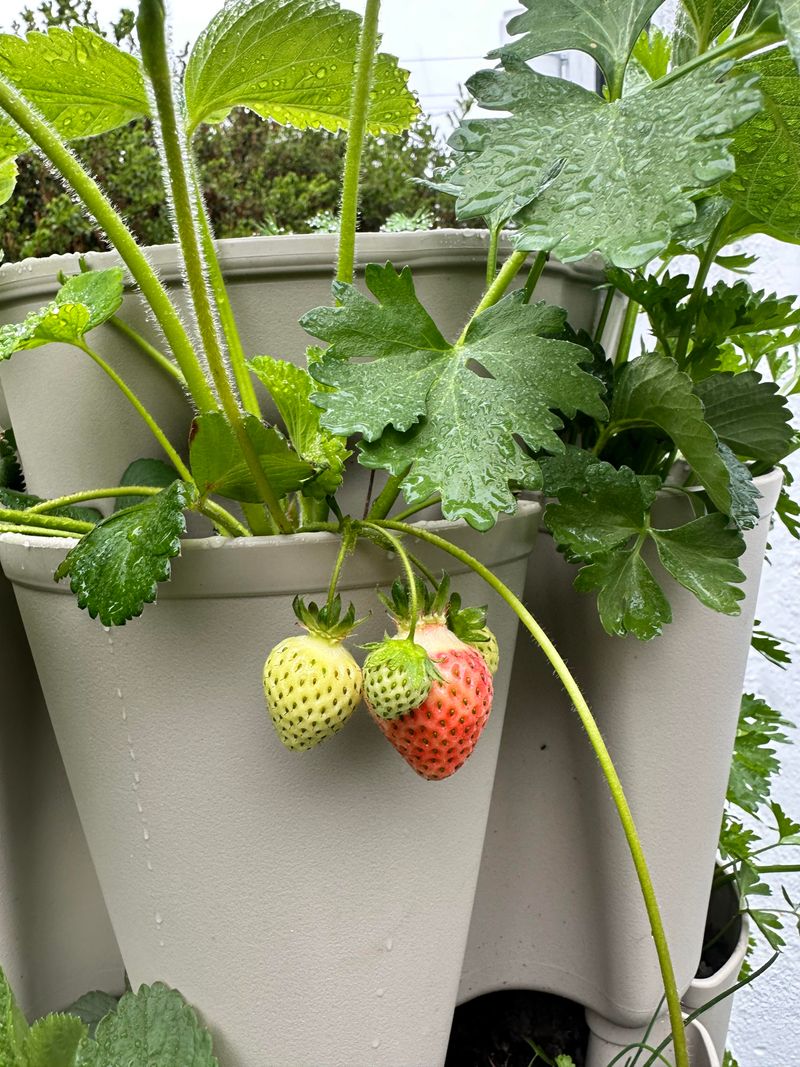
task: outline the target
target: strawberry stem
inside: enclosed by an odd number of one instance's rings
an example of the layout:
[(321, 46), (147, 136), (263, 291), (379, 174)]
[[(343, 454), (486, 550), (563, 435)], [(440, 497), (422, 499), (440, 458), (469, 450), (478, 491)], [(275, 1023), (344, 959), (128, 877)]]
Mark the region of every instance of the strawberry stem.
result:
[(330, 616), (335, 598), (338, 584), (346, 557), (353, 546), (354, 540), (354, 531), (346, 521), (341, 530), (341, 542), (337, 558), (331, 578), (328, 590), (327, 603), (327, 611)]
[(671, 1027), (677, 1067), (689, 1067), (685, 1032), (679, 997), (669, 948), (654, 887), (633, 816), (617, 772), (595, 719), (576, 681), (559, 653), (544, 631), (522, 602), (487, 568), (471, 555), (439, 536), (423, 528), (390, 520), (384, 520), (379, 523), (371, 524), (384, 531), (391, 530), (418, 538), (451, 555), (479, 575), (512, 609), (540, 647), (555, 671), (575, 707), (594, 750), (611, 793), (634, 864), (648, 917), (660, 967)]
[(400, 559), (405, 571), (409, 590), (411, 618), (409, 628), (408, 639), (413, 641), (419, 614), (419, 602), (417, 582), (408, 554), (399, 539), (378, 524), (368, 521), (358, 524), (379, 533)]

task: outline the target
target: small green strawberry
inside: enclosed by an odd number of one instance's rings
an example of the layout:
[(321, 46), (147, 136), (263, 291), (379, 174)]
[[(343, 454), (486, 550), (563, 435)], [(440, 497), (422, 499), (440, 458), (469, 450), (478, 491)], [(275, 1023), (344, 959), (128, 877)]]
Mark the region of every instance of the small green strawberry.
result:
[(473, 648), (483, 657), (491, 674), (495, 675), (499, 666), (500, 655), (498, 643), (494, 634), (486, 625), (486, 617), (487, 611), (485, 607), (472, 607), (462, 608), (460, 595), (455, 593), (451, 596), (447, 609), (447, 623), (449, 628), (466, 644)]
[(282, 743), (292, 751), (305, 751), (331, 736), (343, 727), (360, 702), (362, 691), (362, 674), (358, 664), (342, 642), (356, 625), (353, 605), (341, 619), (341, 600), (336, 596), (330, 611), (311, 602), (307, 607), (300, 597), (296, 597), (293, 605), (296, 615), (308, 633), (287, 638), (273, 648), (266, 661), (263, 674), (264, 692), (273, 723)]
[(433, 681), (439, 677), (438, 671), (423, 647), (412, 640), (386, 636), (382, 642), (369, 646), (370, 651), (364, 663), (363, 672), (364, 699), (371, 713), (387, 720), (394, 719), (419, 705), (426, 697)]

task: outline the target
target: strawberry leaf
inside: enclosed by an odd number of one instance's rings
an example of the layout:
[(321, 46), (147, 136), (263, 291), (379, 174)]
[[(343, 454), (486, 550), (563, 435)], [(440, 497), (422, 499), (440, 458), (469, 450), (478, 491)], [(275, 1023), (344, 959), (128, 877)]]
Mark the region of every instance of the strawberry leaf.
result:
[(309, 400), (316, 384), (306, 370), (267, 356), (261, 356), (249, 361), (248, 366), (268, 390), (277, 407), (295, 451), (302, 460), (312, 465), (318, 473), (302, 487), (304, 493), (319, 497), (334, 494), (342, 482), (345, 462), (350, 453), (343, 438), (334, 435), (320, 425), (321, 409)]
[[(323, 128), (332, 132), (348, 128), (353, 88), (353, 78), (361, 18), (330, 0), (238, 0), (226, 4), (196, 41), (186, 68), (185, 89), (189, 124), (192, 131), (202, 122), (222, 122), (234, 107), (247, 107), (269, 120), (299, 128)], [(407, 87), (408, 73), (399, 68), (395, 57), (380, 53), (376, 59), (368, 121), (370, 133), (398, 133), (410, 127), (419, 112), (417, 102)]]
[(739, 603), (744, 597), (744, 592), (737, 586), (746, 578), (735, 562), (745, 550), (744, 542), (738, 533), (728, 528), (725, 516), (718, 513), (708, 514), (675, 529), (649, 531), (656, 544), (661, 563), (673, 578), (695, 595), (699, 601), (714, 610), (727, 615), (738, 615), (740, 611)]
[(128, 993), (120, 1000), (118, 1008), (98, 1025), (95, 1042), (85, 1037), (78, 1050), (76, 1067), (108, 1067), (113, 1064), (128, 1067), (218, 1067), (218, 1061), (213, 1054), (211, 1037), (201, 1026), (195, 1013), (178, 992), (157, 983), (150, 987), (142, 986), (136, 994)]
[(491, 57), (511, 55), (525, 61), (550, 52), (574, 49), (588, 53), (600, 66), (610, 87), (621, 86), (626, 63), (641, 32), (664, 0), (565, 0), (554, 6), (551, 0), (522, 0), (526, 10), (510, 20), (507, 29), (510, 35), (525, 34), (522, 38), (494, 52)]
[(76, 1052), (82, 1040), (87, 1034), (87, 1027), (81, 1020), (70, 1014), (52, 1014), (35, 1022), (31, 1028), (25, 1044), (25, 1067), (74, 1067)]
[(0, 326), (0, 360), (7, 359), (18, 351), (32, 349), (54, 341), (77, 344), (92, 330), (115, 315), (122, 303), (123, 291), (123, 269), (115, 267), (102, 271), (91, 271), (74, 276), (64, 284), (52, 302), (35, 312), (30, 313), (22, 323)]
[(723, 185), (723, 191), (745, 215), (740, 227), (746, 232), (761, 231), (783, 240), (797, 241), (800, 237), (800, 187), (796, 179), (800, 166), (800, 81), (795, 63), (787, 48), (783, 47), (741, 62), (737, 68), (746, 74), (758, 76), (763, 105), (759, 113), (736, 132), (732, 148), (736, 161), (736, 170)]
[(444, 338), (417, 298), (409, 268), (399, 273), (389, 264), (367, 266), (366, 283), (379, 303), (372, 302), (350, 285), (333, 285), (339, 307), (315, 309), (300, 321), (308, 331), (332, 345), (310, 369), (314, 378), (334, 391), (317, 393), (312, 399), (325, 410), (321, 424), (337, 435), (363, 434), (360, 462), (367, 467), (386, 469), (403, 478), (402, 489), (410, 505), (439, 494), (447, 518), (463, 518), (478, 529), (489, 529), (500, 512), (516, 507), (510, 486), (538, 487), (541, 472), (517, 441), (519, 436), (531, 450), (561, 451), (564, 447), (556, 432), (563, 424), (556, 410), (571, 418), (579, 409), (600, 419), (605, 417), (601, 382), (581, 368), (589, 356), (584, 348), (560, 339), (565, 319), (564, 311), (541, 304), (524, 305), (521, 293), (512, 294), (474, 319), (463, 341), (451, 344)]
[(197, 491), (188, 483), (176, 481), (171, 486), (140, 504), (114, 513), (100, 523), (71, 549), (54, 575), (57, 581), (69, 576), (72, 591), (77, 595), (79, 605), (107, 626), (120, 625), (142, 613), (144, 605), (156, 600), (158, 583), (170, 577), (170, 559), (180, 553), (180, 537), (185, 531), (184, 510), (193, 504)]
[(775, 745), (788, 743), (788, 738), (783, 729), (792, 725), (779, 712), (771, 708), (765, 701), (750, 694), (744, 694), (742, 698), (733, 760), (727, 792), (727, 801), (753, 816), (768, 801), (773, 777), (781, 767), (776, 755)]
[(611, 635), (624, 636), (631, 634), (640, 640), (649, 640), (659, 635), (664, 625), (672, 622), (672, 614), (668, 601), (641, 555), (640, 545), (629, 549), (617, 550), (599, 558), (581, 570), (575, 580), (575, 589), (585, 592), (596, 590), (598, 594), (598, 609), (603, 628)]
[[(190, 448), (190, 456), (192, 472), (202, 496), (217, 494), (231, 499), (258, 504), (262, 499), (231, 426), (222, 413), (211, 413), (196, 417)], [(265, 426), (258, 417), (249, 414), (245, 419), (245, 428), (258, 456), (261, 467), (275, 492), (281, 496), (298, 489), (315, 474), (313, 467), (299, 458), (279, 432), (275, 428)]]
[(17, 175), (17, 169), (16, 162), (12, 159), (8, 159), (0, 165), (0, 205), (6, 203), (12, 195), (16, 185)]
[(747, 5), (748, 0), (683, 0), (683, 6), (691, 19), (698, 47), (697, 52), (705, 52), (713, 41), (734, 22), (736, 18)]
[(0, 968), (0, 1062), (5, 1067), (25, 1067), (24, 1046), (29, 1030), (28, 1025), (16, 1002), (13, 992), (3, 971)]
[[(150, 111), (140, 63), (136, 58), (88, 28), (77, 26), (70, 30), (59, 27), (50, 28), (47, 33), (31, 32), (25, 38), (9, 34), (0, 34), (0, 73), (68, 140), (97, 135), (124, 125)], [(0, 130), (0, 156), (16, 154), (25, 147), (26, 141), (13, 127), (4, 125)]]
[(66, 1010), (67, 1014), (75, 1016), (87, 1026), (90, 1037), (94, 1037), (97, 1025), (110, 1013), (116, 1011), (118, 1005), (119, 997), (100, 991), (93, 991), (83, 995)]
[[(132, 462), (126, 469), (119, 483), (121, 487), (134, 486), (144, 486), (160, 488), (166, 488), (181, 477), (172, 465), (155, 458), (140, 458)], [(126, 496), (118, 496), (115, 501), (114, 511), (118, 511), (145, 502), (149, 496)]]
[[(757, 112), (760, 99), (753, 86), (755, 76), (720, 79), (718, 68), (700, 68), (667, 85), (652, 84), (622, 99), (608, 102), (582, 87), (536, 73), (516, 59), (505, 58), (505, 69), (480, 71), (467, 84), (481, 108), (511, 112), (510, 118), (465, 119), (449, 140), (459, 158), (446, 180), (460, 190), (455, 209), (459, 219), (485, 215), (490, 207), (517, 194), (529, 200), (533, 182), (557, 160), (564, 160), (563, 168), (541, 195), (518, 215), (514, 244), (521, 249), (554, 251), (562, 261), (572, 261), (597, 250), (618, 267), (635, 267), (647, 262), (664, 249), (675, 232), (696, 220), (695, 195), (733, 172), (734, 162), (728, 148), (734, 128)], [(671, 145), (671, 164), (664, 167), (663, 145)]]
[(729, 471), (718, 450), (716, 435), (704, 418), (703, 405), (694, 393), (692, 380), (679, 369), (672, 359), (647, 353), (625, 365), (616, 383), (611, 413), (611, 425), (620, 429), (640, 425), (656, 425), (669, 436), (694, 470), (717, 508), (725, 514), (730, 514), (732, 506)]

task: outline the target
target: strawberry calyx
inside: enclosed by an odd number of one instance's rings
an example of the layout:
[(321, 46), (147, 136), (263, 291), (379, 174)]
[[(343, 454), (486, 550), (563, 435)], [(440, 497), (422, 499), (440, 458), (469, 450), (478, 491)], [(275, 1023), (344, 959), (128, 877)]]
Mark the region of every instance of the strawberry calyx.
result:
[(363, 665), (364, 695), (373, 711), (384, 718), (395, 718), (411, 710), (425, 700), (434, 681), (441, 680), (441, 675), (425, 648), (410, 637), (391, 637), (387, 635), (382, 641), (362, 646), (370, 651)]
[(351, 602), (346, 612), (342, 615), (342, 598), (337, 594), (330, 602), (321, 605), (311, 602), (307, 604), (300, 594), (293, 599), (293, 610), (300, 624), (312, 635), (334, 642), (342, 642), (364, 619), (356, 619), (355, 608)]
[(461, 596), (457, 593), (452, 593), (447, 606), (446, 615), (447, 624), (450, 630), (463, 641), (470, 645), (487, 641), (488, 637), (486, 632), (487, 612), (486, 606), (476, 606), (462, 607)]
[(409, 582), (403, 578), (396, 579), (391, 588), (389, 595), (377, 594), (399, 630), (404, 635), (412, 628), (412, 622), (416, 624), (432, 623), (445, 624), (450, 580), (449, 574), (443, 573), (440, 582), (432, 589), (418, 577), (414, 577), (417, 607), (417, 613), (415, 618)]

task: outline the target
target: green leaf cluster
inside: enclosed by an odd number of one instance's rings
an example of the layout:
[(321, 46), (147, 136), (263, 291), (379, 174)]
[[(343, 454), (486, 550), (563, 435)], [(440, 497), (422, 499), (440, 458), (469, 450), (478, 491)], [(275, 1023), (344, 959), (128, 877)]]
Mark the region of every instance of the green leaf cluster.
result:
[(0, 1061), (4, 1067), (112, 1067), (220, 1067), (213, 1053), (211, 1037), (201, 1026), (194, 1012), (177, 992), (160, 983), (141, 987), (137, 993), (128, 993), (119, 1001), (102, 993), (89, 993), (64, 1013), (49, 1015), (29, 1026), (18, 1007), (6, 977), (0, 969)]

